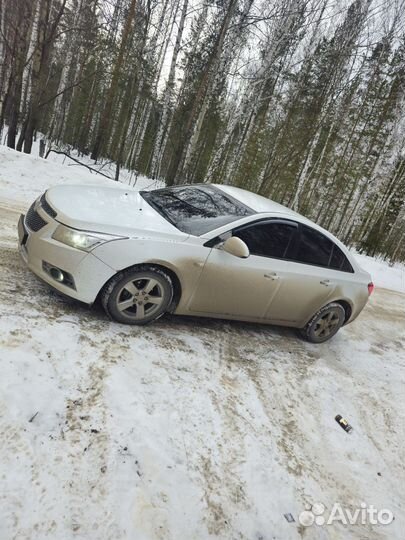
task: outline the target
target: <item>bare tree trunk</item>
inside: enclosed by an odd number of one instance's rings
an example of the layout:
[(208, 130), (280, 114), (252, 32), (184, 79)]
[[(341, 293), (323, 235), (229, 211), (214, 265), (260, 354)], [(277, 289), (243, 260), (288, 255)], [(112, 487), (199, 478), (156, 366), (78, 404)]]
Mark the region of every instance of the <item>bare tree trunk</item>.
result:
[(184, 0), (177, 32), (176, 40), (171, 60), (169, 75), (164, 93), (164, 97), (162, 107), (162, 112), (160, 117), (154, 146), (152, 154), (152, 158), (150, 170), (152, 178), (156, 178), (159, 173), (159, 167), (165, 143), (165, 138), (168, 131), (168, 125), (169, 110), (173, 100), (174, 92), (175, 75), (178, 56), (180, 49), (183, 33), (185, 20), (187, 12), (189, 0)]
[(16, 26), (14, 33), (13, 56), (13, 62), (7, 92), (4, 101), (1, 119), (1, 126), (5, 118), (9, 124), (7, 140), (7, 145), (12, 148), (15, 148), (15, 144), (20, 116), (20, 108), (22, 93), (24, 70), (32, 29), (32, 11), (35, 7), (35, 1), (33, 4), (28, 0), (24, 0), (20, 4), (16, 6), (18, 11), (18, 17), (15, 22)]
[(171, 165), (167, 175), (167, 181), (169, 185), (178, 180), (181, 165), (183, 162), (199, 116), (204, 104), (205, 99), (209, 90), (210, 86), (214, 81), (216, 74), (215, 67), (220, 57), (227, 32), (237, 4), (237, 0), (229, 0), (224, 18), (223, 19), (213, 47), (213, 50), (202, 74), (200, 82), (185, 124), (184, 135), (176, 146), (174, 154), (171, 161)]
[(41, 99), (45, 86), (52, 48), (60, 21), (65, 9), (66, 0), (62, 1), (55, 16), (54, 20), (50, 22), (52, 4), (52, 0), (39, 0), (38, 23), (36, 45), (33, 55), (31, 71), (31, 97), (28, 111), (28, 115), (18, 143), (20, 149), (24, 141), (24, 153), (31, 153), (33, 139), (34, 133), (37, 128), (40, 115)]
[(111, 120), (111, 115), (115, 97), (124, 59), (124, 55), (131, 33), (136, 10), (137, 0), (131, 0), (130, 6), (128, 12), (125, 23), (119, 48), (118, 56), (114, 66), (112, 77), (101, 117), (97, 135), (91, 156), (95, 161), (99, 156), (102, 151), (107, 138)]

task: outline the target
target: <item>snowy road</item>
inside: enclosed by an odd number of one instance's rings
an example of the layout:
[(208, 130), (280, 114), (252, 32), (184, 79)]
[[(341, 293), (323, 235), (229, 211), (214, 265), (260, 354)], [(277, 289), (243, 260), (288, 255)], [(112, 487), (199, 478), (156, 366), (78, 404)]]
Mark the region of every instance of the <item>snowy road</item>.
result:
[[(18, 197), (10, 203), (10, 190), (7, 202), (0, 200), (0, 365), (0, 539), (166, 540), (241, 539), (402, 539), (405, 528), (404, 490), (405, 434), (405, 295), (378, 288), (361, 317), (328, 344), (314, 345), (303, 343), (288, 329), (200, 319), (168, 317), (141, 329), (109, 323), (100, 308), (89, 308), (61, 298), (39, 282), (20, 262), (16, 246), (16, 225), (19, 210), (27, 207)], [(352, 510), (364, 503), (392, 510), (396, 519), (389, 525), (332, 525), (303, 527), (297, 522), (300, 512), (317, 501), (331, 509), (335, 501)], [(355, 431), (349, 436), (334, 421), (336, 413), (348, 418)], [(296, 522), (287, 523), (285, 513), (291, 513)]]

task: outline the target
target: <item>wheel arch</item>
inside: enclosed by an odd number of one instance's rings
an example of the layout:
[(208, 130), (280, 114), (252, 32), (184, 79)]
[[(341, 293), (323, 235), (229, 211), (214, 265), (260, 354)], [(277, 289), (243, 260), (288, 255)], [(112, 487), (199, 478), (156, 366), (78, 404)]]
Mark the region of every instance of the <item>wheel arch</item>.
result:
[(341, 305), (345, 311), (345, 319), (344, 324), (346, 324), (350, 319), (352, 315), (353, 311), (353, 307), (347, 300), (341, 299), (337, 299), (332, 302), (337, 303)]
[(171, 313), (174, 311), (181, 297), (182, 293), (182, 289), (181, 282), (177, 274), (173, 269), (166, 265), (158, 262), (149, 261), (128, 266), (119, 270), (104, 283), (100, 289), (96, 298), (96, 301), (98, 301), (103, 290), (108, 286), (109, 282), (119, 274), (126, 271), (131, 270), (135, 270), (140, 267), (144, 267), (155, 268), (160, 270), (164, 272), (168, 275), (172, 282), (173, 286), (173, 298), (167, 311)]
[(345, 319), (343, 325), (347, 324), (352, 316), (353, 310), (353, 306), (348, 299), (338, 298), (336, 299), (330, 299), (324, 304), (314, 313), (306, 320), (304, 324), (302, 324), (297, 328), (304, 328), (311, 320), (317, 312), (332, 303), (336, 303), (342, 306), (345, 312)]

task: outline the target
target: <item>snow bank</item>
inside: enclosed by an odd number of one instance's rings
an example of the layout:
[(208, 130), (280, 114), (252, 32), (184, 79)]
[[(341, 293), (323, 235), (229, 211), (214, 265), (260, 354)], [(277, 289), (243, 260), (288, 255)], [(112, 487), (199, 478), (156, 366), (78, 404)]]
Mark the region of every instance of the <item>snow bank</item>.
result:
[[(0, 146), (0, 197), (3, 201), (11, 201), (25, 204), (29, 203), (49, 187), (66, 183), (72, 184), (103, 185), (110, 185), (120, 186), (116, 182), (76, 164), (65, 156), (51, 154), (47, 160), (15, 151), (4, 146)], [(155, 187), (159, 184), (143, 176), (139, 176), (136, 180), (132, 179), (135, 184), (130, 186), (124, 183), (125, 189), (146, 189)], [(123, 182), (130, 177), (125, 170), (122, 176)], [(102, 169), (104, 173), (111, 175), (112, 171)]]

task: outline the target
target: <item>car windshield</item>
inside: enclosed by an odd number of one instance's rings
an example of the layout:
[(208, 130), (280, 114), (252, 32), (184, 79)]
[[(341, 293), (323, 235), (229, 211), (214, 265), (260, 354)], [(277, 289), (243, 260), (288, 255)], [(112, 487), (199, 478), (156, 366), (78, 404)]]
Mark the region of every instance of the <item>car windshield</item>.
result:
[(141, 196), (160, 214), (172, 224), (181, 231), (192, 235), (199, 236), (241, 218), (255, 213), (252, 209), (212, 185), (196, 185), (194, 186), (181, 186), (140, 192)]

